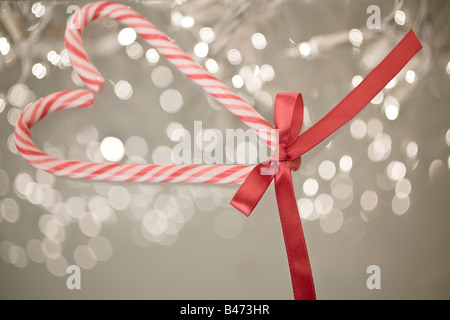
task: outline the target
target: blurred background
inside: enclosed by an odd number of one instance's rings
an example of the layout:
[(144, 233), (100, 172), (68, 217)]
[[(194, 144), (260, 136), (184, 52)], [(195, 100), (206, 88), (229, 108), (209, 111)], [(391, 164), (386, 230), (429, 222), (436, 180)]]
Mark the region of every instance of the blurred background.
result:
[[(150, 20), (211, 73), (235, 91), (273, 124), (273, 101), (277, 92), (302, 92), (305, 105), (304, 130), (324, 116), (374, 68), (412, 27), (424, 47), (359, 115), (304, 156), (301, 169), (292, 176), (306, 238), (318, 299), (450, 299), (450, 195), (450, 3), (446, 1), (398, 1), (188, 0), (121, 0)], [(34, 168), (19, 155), (14, 143), (13, 129), (21, 113), (31, 103), (52, 92), (86, 87), (72, 69), (64, 44), (64, 32), (68, 17), (88, 1), (0, 1), (0, 299), (293, 299), (289, 271), (273, 188), (271, 187), (248, 219), (228, 204), (239, 186), (92, 182), (56, 177)], [(112, 20), (104, 19), (93, 22), (84, 32), (83, 41), (90, 58), (107, 79), (104, 90), (95, 96), (95, 107), (84, 111), (64, 111), (50, 115), (32, 130), (35, 143), (49, 155), (77, 160), (136, 163), (169, 163), (174, 129), (184, 128), (192, 132), (194, 121), (203, 120), (203, 128), (247, 128), (235, 117), (184, 76), (128, 28)], [(67, 266), (77, 264), (81, 269), (81, 290), (69, 290), (66, 286)], [(369, 290), (366, 284), (368, 266), (380, 266), (381, 289)], [(367, 11), (372, 4), (380, 8), (380, 29), (371, 29), (367, 21), (375, 11)]]

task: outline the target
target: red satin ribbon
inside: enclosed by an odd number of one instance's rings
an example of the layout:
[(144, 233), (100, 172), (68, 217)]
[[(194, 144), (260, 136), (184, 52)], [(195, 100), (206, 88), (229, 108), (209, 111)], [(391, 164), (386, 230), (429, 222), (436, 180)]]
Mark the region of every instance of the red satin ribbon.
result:
[[(292, 181), (291, 169), (298, 169), (303, 154), (311, 149), (346, 123), (362, 110), (391, 80), (422, 47), (415, 33), (411, 30), (375, 69), (366, 76), (364, 80), (324, 117), (309, 129), (299, 136), (303, 120), (303, 101), (300, 93), (281, 93), (277, 95), (275, 103), (275, 128), (279, 130), (279, 159), (273, 159), (268, 163), (261, 163), (252, 170), (231, 201), (232, 205), (248, 217), (263, 195), (273, 179), (275, 180), (275, 191), (291, 275), (291, 280), (295, 299), (316, 300), (313, 278), (302, 228)], [(266, 173), (269, 167), (276, 168), (271, 174)]]

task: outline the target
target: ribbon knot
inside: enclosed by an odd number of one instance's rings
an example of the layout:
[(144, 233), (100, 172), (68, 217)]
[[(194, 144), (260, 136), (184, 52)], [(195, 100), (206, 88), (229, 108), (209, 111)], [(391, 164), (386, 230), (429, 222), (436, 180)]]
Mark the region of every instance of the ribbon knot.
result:
[(295, 157), (289, 156), (289, 154), (287, 153), (285, 148), (282, 148), (278, 150), (277, 159), (273, 159), (270, 161), (283, 162), (287, 162), (288, 165), (291, 170), (292, 171), (296, 171), (300, 168), (301, 162), (301, 156)]
[(278, 152), (278, 156), (277, 154), (278, 159), (274, 158), (270, 161), (274, 161), (285, 162), (290, 161), (293, 159), (289, 159), (288, 155), (285, 150), (285, 148), (278, 148), (278, 150), (274, 153)]

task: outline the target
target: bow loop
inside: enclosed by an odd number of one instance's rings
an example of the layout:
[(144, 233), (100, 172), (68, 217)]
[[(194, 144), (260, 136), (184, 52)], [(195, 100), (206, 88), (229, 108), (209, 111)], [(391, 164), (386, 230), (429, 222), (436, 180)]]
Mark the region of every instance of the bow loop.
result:
[[(302, 127), (303, 119), (303, 101), (301, 93), (279, 93), (276, 97), (274, 111), (274, 116), (275, 128), (279, 130), (279, 137), (280, 149), (286, 149), (296, 142), (299, 136)], [(285, 159), (288, 160), (296, 160), (294, 159)]]

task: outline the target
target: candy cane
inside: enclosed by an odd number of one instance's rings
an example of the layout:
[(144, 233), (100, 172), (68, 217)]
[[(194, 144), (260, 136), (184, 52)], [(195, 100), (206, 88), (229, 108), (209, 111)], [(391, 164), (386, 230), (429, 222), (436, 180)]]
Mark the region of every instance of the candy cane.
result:
[[(116, 20), (131, 28), (170, 62), (183, 73), (200, 86), (209, 94), (216, 99), (252, 129), (256, 131), (274, 129), (271, 125), (254, 109), (221, 82), (209, 73), (190, 57), (166, 35), (146, 19), (129, 7), (113, 2), (100, 1), (89, 4), (85, 6), (73, 16), (73, 27), (66, 28), (65, 37), (65, 43), (69, 57), (75, 70), (88, 87), (96, 92), (100, 91), (105, 81), (103, 77), (87, 56), (82, 43), (82, 33), (86, 26), (93, 21), (101, 17), (108, 17)], [(270, 145), (277, 142), (274, 137), (268, 141), (261, 134), (260, 138)]]
[(277, 142), (274, 135), (267, 134), (273, 127), (254, 109), (217, 79), (211, 75), (192, 59), (168, 37), (135, 11), (121, 4), (111, 2), (101, 1), (88, 4), (74, 14), (66, 29), (65, 38), (66, 47), (73, 67), (90, 90), (74, 90), (54, 93), (30, 105), (21, 116), (15, 130), (15, 138), (17, 149), (27, 161), (36, 167), (58, 176), (95, 180), (150, 182), (177, 182), (234, 184), (243, 182), (255, 165), (155, 165), (99, 163), (62, 159), (49, 156), (38, 149), (32, 140), (30, 132), (31, 127), (44, 117), (55, 111), (64, 109), (89, 107), (93, 105), (93, 94), (101, 90), (105, 81), (103, 77), (89, 59), (82, 44), (82, 32), (89, 23), (100, 17), (107, 17), (117, 20), (131, 28), (135, 29), (137, 33), (164, 56), (183, 73), (203, 88), (209, 94), (216, 99), (251, 128), (255, 130), (266, 144), (273, 149)]
[(51, 94), (30, 105), (24, 112), (19, 119), (15, 129), (15, 141), (18, 150), (28, 162), (38, 168), (59, 176), (96, 180), (151, 182), (180, 182), (203, 183), (217, 183), (230, 184), (242, 182), (254, 166), (250, 165), (158, 165), (97, 163), (82, 161), (74, 161), (52, 157), (40, 151), (31, 139), (30, 128), (44, 117), (53, 112), (64, 109), (92, 107), (93, 103), (93, 92), (89, 90), (70, 90)]

